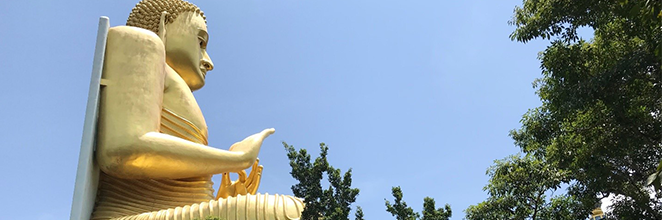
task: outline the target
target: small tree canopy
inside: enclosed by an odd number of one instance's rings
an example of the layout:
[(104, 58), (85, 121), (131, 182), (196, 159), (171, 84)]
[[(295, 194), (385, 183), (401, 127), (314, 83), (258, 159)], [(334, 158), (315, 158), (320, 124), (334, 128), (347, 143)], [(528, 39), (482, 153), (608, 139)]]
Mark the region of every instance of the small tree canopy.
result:
[[(307, 220), (312, 220), (333, 219), (331, 220), (349, 219), (349, 214), (351, 210), (351, 204), (355, 202), (360, 190), (356, 188), (351, 188), (352, 181), (351, 174), (351, 169), (346, 172), (341, 176), (341, 171), (332, 167), (327, 161), (328, 147), (323, 143), (320, 144), (320, 154), (311, 164), (311, 157), (305, 149), (301, 149), (297, 152), (293, 147), (283, 142), (292, 169), (290, 173), (299, 183), (291, 187), (294, 195), (304, 199), (306, 205), (302, 214), (302, 219)], [(330, 184), (327, 189), (323, 189), (321, 183), (325, 172)], [(359, 216), (363, 217), (362, 209)], [(356, 216), (358, 219), (359, 215), (357, 210)]]

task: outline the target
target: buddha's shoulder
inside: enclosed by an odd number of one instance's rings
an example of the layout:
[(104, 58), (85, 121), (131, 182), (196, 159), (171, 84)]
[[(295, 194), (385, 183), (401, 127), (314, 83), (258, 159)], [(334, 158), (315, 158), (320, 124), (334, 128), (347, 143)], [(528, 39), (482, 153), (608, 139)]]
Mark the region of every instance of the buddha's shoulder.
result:
[[(140, 28), (125, 26), (118, 26), (109, 29), (104, 59), (103, 76), (101, 76), (114, 86), (110, 86), (105, 90), (110, 91), (116, 88), (119, 92), (134, 88), (142, 88), (146, 86), (158, 85), (162, 85), (165, 72), (163, 67), (166, 65), (164, 44), (157, 35), (148, 30)], [(150, 84), (145, 82), (161, 82)]]
[(109, 29), (108, 34), (107, 50), (123, 49), (122, 50), (130, 49), (134, 50), (139, 49), (145, 50), (146, 49), (151, 50), (164, 51), (164, 45), (161, 39), (153, 32), (142, 28), (127, 26), (117, 26)]

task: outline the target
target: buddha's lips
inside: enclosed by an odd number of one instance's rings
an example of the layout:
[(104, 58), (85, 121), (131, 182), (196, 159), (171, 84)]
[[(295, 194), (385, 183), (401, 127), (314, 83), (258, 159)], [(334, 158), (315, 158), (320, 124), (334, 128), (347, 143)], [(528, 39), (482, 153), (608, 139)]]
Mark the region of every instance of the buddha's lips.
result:
[(205, 78), (206, 78), (206, 72), (207, 70), (205, 68), (201, 67), (200, 69), (202, 73), (202, 77)]

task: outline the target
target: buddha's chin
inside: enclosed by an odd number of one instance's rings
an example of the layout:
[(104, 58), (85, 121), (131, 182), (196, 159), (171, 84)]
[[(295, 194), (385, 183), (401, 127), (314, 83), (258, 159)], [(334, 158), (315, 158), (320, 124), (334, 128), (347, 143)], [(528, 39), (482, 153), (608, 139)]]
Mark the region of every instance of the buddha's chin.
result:
[(201, 88), (205, 85), (205, 73), (202, 71), (190, 71), (192, 72), (187, 72), (187, 74), (180, 74), (180, 75), (184, 80), (192, 92)]
[(189, 87), (192, 90), (190, 91), (194, 91), (202, 88), (205, 84), (205, 83), (204, 79), (200, 80), (199, 80), (194, 83), (187, 83)]

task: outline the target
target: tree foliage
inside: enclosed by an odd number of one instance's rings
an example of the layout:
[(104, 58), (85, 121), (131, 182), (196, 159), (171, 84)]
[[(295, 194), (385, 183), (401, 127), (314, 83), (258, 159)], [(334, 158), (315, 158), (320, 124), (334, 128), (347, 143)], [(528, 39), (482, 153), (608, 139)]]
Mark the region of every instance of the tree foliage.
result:
[(566, 172), (557, 169), (542, 161), (530, 156), (513, 155), (501, 160), (497, 160), (493, 166), (488, 169), (487, 173), (490, 177), (489, 184), (484, 188), (489, 196), (487, 200), (476, 205), (472, 205), (465, 210), (467, 220), (491, 219), (585, 219), (590, 210), (583, 209), (573, 197), (565, 195), (551, 196), (560, 188), (562, 183), (567, 181)]
[[(542, 106), (530, 110), (523, 116), (521, 128), (510, 133), (516, 144), (526, 153), (564, 173), (566, 177), (561, 181), (569, 184), (568, 196), (583, 206), (582, 210), (593, 208), (600, 199), (609, 195), (618, 195), (620, 199), (615, 202), (612, 218), (629, 219), (662, 219), (661, 199), (662, 195), (660, 188), (646, 188), (647, 183), (660, 184), (660, 169), (655, 169), (662, 159), (662, 71), (662, 0), (610, 0), (606, 1), (588, 0), (584, 1), (564, 0), (524, 0), (522, 7), (515, 7), (512, 23), (516, 28), (510, 38), (525, 43), (536, 38), (551, 39), (551, 44), (540, 54), (542, 77), (533, 83), (542, 102)], [(581, 27), (588, 27), (594, 31), (593, 39), (587, 41), (579, 37), (577, 30)]]
[(394, 198), (394, 202), (393, 204), (389, 201), (385, 199), (386, 210), (394, 216), (395, 216), (397, 220), (416, 220), (418, 217), (422, 220), (448, 220), (452, 215), (450, 204), (446, 204), (444, 208), (436, 209), (434, 199), (429, 197), (424, 198), (424, 208), (422, 216), (418, 213), (414, 212), (413, 208), (409, 207), (402, 199), (403, 195), (401, 188), (399, 187), (392, 187), (392, 194)]
[(392, 194), (394, 198), (394, 203), (392, 204), (387, 200), (385, 200), (386, 211), (390, 213), (395, 216), (397, 220), (415, 220), (419, 217), (418, 213), (414, 212), (413, 208), (409, 207), (402, 199), (403, 195), (400, 187), (392, 187)]
[(448, 220), (452, 216), (452, 212), (451, 208), (449, 204), (445, 204), (444, 208), (438, 208), (438, 210), (435, 206), (435, 201), (433, 198), (429, 197), (425, 197), (424, 200), (422, 216), (421, 220)]
[[(291, 187), (294, 195), (304, 199), (306, 205), (302, 214), (302, 219), (307, 220), (315, 220), (330, 219), (334, 220), (349, 219), (349, 214), (351, 210), (351, 204), (355, 202), (360, 190), (356, 188), (351, 188), (352, 181), (351, 174), (351, 169), (346, 172), (341, 176), (341, 170), (334, 168), (327, 162), (328, 147), (323, 143), (320, 144), (320, 155), (311, 163), (311, 157), (305, 149), (301, 149), (297, 152), (293, 147), (283, 142), (292, 169), (290, 175), (300, 182)], [(321, 184), (325, 172), (330, 186), (324, 190)], [(359, 219), (358, 210), (355, 216)], [(363, 213), (360, 209), (361, 219)]]
[(362, 208), (359, 206), (357, 206), (357, 209), (355, 213), (355, 220), (364, 220), (364, 216)]

